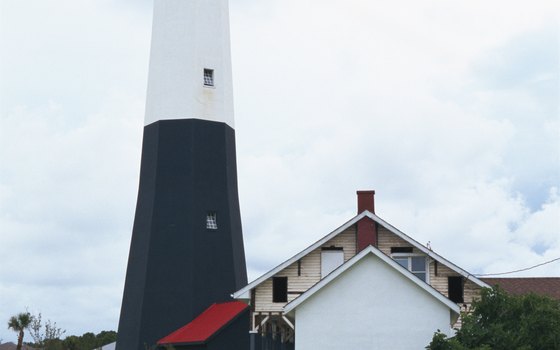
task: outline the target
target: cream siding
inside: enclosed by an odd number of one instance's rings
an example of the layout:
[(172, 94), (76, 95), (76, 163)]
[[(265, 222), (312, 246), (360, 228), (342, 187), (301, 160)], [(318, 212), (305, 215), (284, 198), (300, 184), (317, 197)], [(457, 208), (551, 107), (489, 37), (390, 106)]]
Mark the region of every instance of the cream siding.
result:
[(385, 254), (390, 256), (391, 252), (391, 247), (413, 247), (413, 254), (422, 254), (422, 252), (418, 249), (403, 239), (386, 229), (385, 227), (378, 225), (378, 248)]
[[(435, 274), (435, 270), (436, 262), (432, 261), (430, 264), (430, 283), (434, 288), (447, 297), (448, 297), (448, 277), (453, 276), (460, 276), (459, 274), (446, 266), (438, 262), (437, 265), (437, 275)], [(479, 296), (480, 291), (480, 287), (476, 284), (470, 280), (465, 283), (464, 288), (464, 303), (468, 304), (472, 303), (473, 299)]]
[[(321, 248), (334, 246), (343, 248), (345, 262), (356, 254), (356, 232), (353, 226), (327, 242), (321, 247), (316, 249), (301, 259), (301, 275), (298, 277), (298, 265), (297, 261), (275, 275), (275, 277), (288, 277), (288, 303), (311, 287), (321, 279)], [(270, 278), (255, 288), (255, 312), (281, 312), (286, 303), (276, 303), (272, 302), (272, 278)]]
[(464, 290), (464, 300), (466, 304), (470, 305), (474, 300), (479, 298), (480, 296), (480, 289), (482, 288), (470, 280), (465, 283)]
[[(448, 276), (461, 276), (459, 274), (448, 267), (438, 262), (438, 275), (435, 274), (435, 269), (436, 261), (432, 260), (429, 264), (429, 281), (431, 286), (447, 297), (448, 297)], [(378, 247), (384, 254), (391, 255), (391, 247), (411, 247), (412, 245), (380, 225), (378, 231)], [(470, 280), (464, 285), (464, 300), (466, 304), (470, 304), (474, 298), (479, 295), (480, 287)], [(413, 254), (420, 254), (424, 255), (420, 250), (413, 246)]]
[[(345, 262), (356, 254), (356, 234), (355, 225), (330, 240), (301, 259), (301, 275), (298, 277), (298, 262), (294, 263), (275, 275), (275, 277), (288, 277), (288, 302), (292, 301), (301, 294), (309, 289), (321, 279), (321, 248), (334, 246), (343, 248)], [(286, 303), (272, 303), (272, 277), (255, 288), (255, 307), (254, 312), (281, 312)], [(391, 247), (413, 247), (413, 254), (425, 255), (420, 250), (382, 226), (378, 225), (378, 248), (387, 255), (391, 256)], [(459, 276), (459, 274), (448, 267), (438, 262), (438, 274), (434, 274), (436, 261), (429, 259), (429, 277), (430, 285), (448, 298), (448, 276)], [(479, 295), (480, 287), (471, 281), (467, 281), (464, 288), (464, 300), (469, 306), (473, 299)]]

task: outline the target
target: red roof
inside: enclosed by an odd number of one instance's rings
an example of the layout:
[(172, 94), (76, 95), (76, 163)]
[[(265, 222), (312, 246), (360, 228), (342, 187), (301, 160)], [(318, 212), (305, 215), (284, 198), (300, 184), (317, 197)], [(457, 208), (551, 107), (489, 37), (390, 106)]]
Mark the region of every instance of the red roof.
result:
[(482, 278), (482, 280), (492, 286), (497, 284), (498, 285), (507, 292), (513, 295), (523, 295), (531, 292), (539, 295), (548, 296), (554, 299), (560, 300), (560, 278), (540, 277), (538, 278)]
[(191, 322), (158, 341), (158, 345), (169, 344), (200, 343), (206, 342), (209, 338), (220, 330), (249, 306), (245, 303), (237, 301), (222, 303), (214, 303)]

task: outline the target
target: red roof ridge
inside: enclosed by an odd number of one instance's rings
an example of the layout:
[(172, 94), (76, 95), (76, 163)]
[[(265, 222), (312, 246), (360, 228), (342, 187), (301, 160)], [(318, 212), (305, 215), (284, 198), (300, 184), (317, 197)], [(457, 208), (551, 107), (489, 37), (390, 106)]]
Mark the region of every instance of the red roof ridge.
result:
[(171, 344), (204, 343), (208, 341), (213, 335), (217, 333), (237, 317), (243, 311), (249, 306), (241, 301), (230, 301), (232, 302), (214, 303), (189, 323), (166, 336), (157, 342), (158, 345)]

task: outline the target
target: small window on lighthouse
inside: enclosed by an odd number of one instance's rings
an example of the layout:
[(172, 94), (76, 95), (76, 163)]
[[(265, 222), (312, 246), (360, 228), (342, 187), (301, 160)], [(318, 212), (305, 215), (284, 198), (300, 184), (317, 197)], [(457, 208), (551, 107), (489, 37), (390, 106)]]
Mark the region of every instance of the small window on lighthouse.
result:
[(214, 87), (214, 70), (205, 68), (204, 71), (204, 86)]
[(218, 229), (217, 220), (217, 213), (215, 212), (210, 212), (207, 214), (206, 227), (207, 229), (216, 230)]

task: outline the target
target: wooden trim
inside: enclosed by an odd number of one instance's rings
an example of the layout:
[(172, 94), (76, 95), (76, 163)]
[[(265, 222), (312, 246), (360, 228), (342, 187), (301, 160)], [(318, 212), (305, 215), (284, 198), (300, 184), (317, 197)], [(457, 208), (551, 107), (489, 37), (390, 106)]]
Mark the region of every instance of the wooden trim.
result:
[(295, 329), (294, 325), (290, 322), (288, 318), (283, 315), (282, 314), (282, 318), (288, 325), (289, 326), (290, 326), (292, 330), (296, 330)]
[[(270, 318), (270, 316), (266, 316), (260, 323), (260, 326), (258, 326), (262, 329), (264, 329), (264, 326), (266, 323)], [(257, 329), (258, 331), (258, 328)]]
[(343, 247), (339, 247), (332, 245), (333, 246), (325, 247), (321, 247), (321, 251), (342, 251), (343, 249)]

